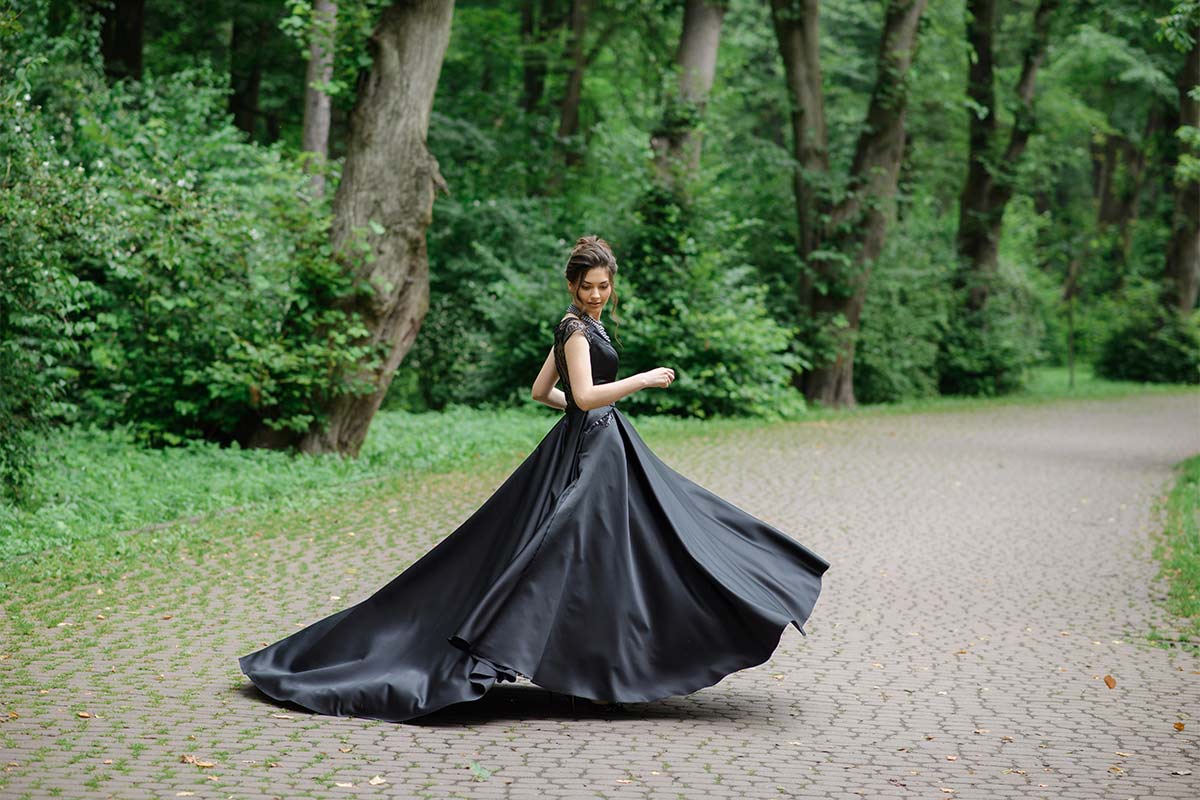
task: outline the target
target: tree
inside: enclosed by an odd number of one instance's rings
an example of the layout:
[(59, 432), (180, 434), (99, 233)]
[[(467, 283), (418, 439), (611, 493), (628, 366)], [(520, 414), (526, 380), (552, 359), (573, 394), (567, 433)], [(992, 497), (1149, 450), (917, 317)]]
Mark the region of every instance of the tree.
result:
[(313, 194), (318, 197), (324, 194), (325, 177), (322, 167), (328, 156), (331, 105), (330, 97), (325, 88), (332, 80), (338, 5), (334, 0), (317, 0), (314, 9), (314, 19), (309, 47), (309, 57), (306, 71), (302, 150), (315, 154), (311, 165)]
[(966, 304), (969, 311), (979, 311), (986, 303), (989, 290), (988, 283), (996, 268), (999, 242), (1006, 207), (1014, 192), (1015, 170), (1025, 151), (1035, 126), (1033, 104), (1038, 70), (1047, 50), (1051, 18), (1058, 0), (1040, 0), (1034, 13), (1032, 38), (1025, 50), (1021, 72), (1015, 88), (1017, 105), (1007, 145), (1002, 153), (997, 152), (999, 134), (994, 83), (997, 0), (967, 0), (967, 38), (973, 54), (968, 77), (967, 94), (972, 103), (969, 108), (970, 132), (967, 176), (960, 198), (957, 248), (961, 259), (961, 268), (956, 274), (956, 287), (967, 291)]
[(1190, 6), (1191, 20), (1184, 34), (1176, 39), (1177, 43), (1190, 39), (1186, 59), (1178, 74), (1180, 155), (1175, 168), (1175, 199), (1170, 241), (1167, 251), (1165, 301), (1185, 314), (1195, 308), (1200, 287), (1200, 4), (1179, 3), (1179, 7)]
[[(356, 457), (396, 369), (413, 344), (429, 306), (429, 279), (425, 232), (430, 223), (436, 190), (447, 188), (435, 159), (425, 144), (435, 92), (450, 33), (454, 0), (399, 0), (385, 9), (368, 42), (372, 65), (359, 82), (342, 177), (333, 201), (332, 246), (365, 291), (344, 301), (348, 310), (360, 313), (367, 329), (367, 342), (382, 350), (382, 364), (347, 377), (356, 384), (369, 386), (369, 392), (341, 395), (325, 405), (325, 425), (312, 427), (298, 444), (307, 453), (335, 452)], [(370, 254), (361, 264), (354, 255), (363, 236)], [(259, 441), (280, 444), (274, 432), (264, 431)]]
[(784, 64), (792, 115), (795, 174), (794, 184), (799, 228), (798, 252), (806, 267), (797, 284), (801, 306), (828, 335), (831, 352), (797, 380), (808, 400), (835, 407), (854, 407), (853, 374), (855, 339), (872, 267), (884, 245), (905, 144), (905, 117), (908, 73), (916, 47), (919, 23), (926, 5), (925, 0), (888, 0), (877, 60), (877, 73), (862, 131), (858, 139), (845, 191), (836, 197), (820, 188), (829, 178), (828, 148), (818, 46), (819, 0), (772, 0), (773, 23)]
[(655, 153), (656, 171), (660, 184), (681, 191), (699, 166), (701, 147), (701, 125), (708, 96), (714, 80), (722, 23), (726, 9), (724, 3), (705, 0), (686, 0), (682, 29), (675, 59), (678, 70), (677, 92), (668, 98), (661, 125), (652, 135), (651, 143)]
[(101, 30), (101, 51), (106, 75), (114, 81), (125, 77), (141, 80), (143, 68), (143, 40), (145, 0), (101, 0), (95, 4), (101, 9), (103, 22)]

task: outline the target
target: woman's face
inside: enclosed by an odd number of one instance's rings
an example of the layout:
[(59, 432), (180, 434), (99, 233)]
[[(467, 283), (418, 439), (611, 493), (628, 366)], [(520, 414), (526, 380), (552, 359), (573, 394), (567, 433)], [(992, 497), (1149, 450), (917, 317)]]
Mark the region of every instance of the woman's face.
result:
[(611, 295), (612, 291), (612, 282), (607, 267), (598, 266), (590, 269), (582, 275), (577, 285), (570, 286), (576, 304), (594, 316), (598, 316)]

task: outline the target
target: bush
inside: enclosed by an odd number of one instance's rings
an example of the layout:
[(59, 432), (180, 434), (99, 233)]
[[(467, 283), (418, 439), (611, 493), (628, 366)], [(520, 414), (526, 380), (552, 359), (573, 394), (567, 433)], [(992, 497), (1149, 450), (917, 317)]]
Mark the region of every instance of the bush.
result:
[(25, 500), (32, 476), (43, 453), (37, 448), (52, 422), (69, 414), (73, 407), (66, 399), (70, 373), (67, 364), (79, 349), (74, 337), (87, 328), (70, 320), (86, 302), (86, 288), (70, 273), (66, 250), (58, 242), (78, 234), (77, 221), (85, 215), (92, 199), (85, 179), (78, 170), (64, 169), (53, 155), (52, 143), (27, 105), (30, 96), (26, 93), (0, 106), (0, 150), (8, 155), (5, 174), (0, 179), (0, 263), (0, 422), (0, 496), (21, 504)]
[(998, 270), (990, 280), (988, 301), (981, 311), (968, 311), (963, 294), (954, 293), (950, 314), (942, 325), (937, 363), (938, 387), (943, 395), (997, 396), (1014, 392), (1024, 387), (1031, 367), (1044, 357), (1040, 345), (1045, 335), (1045, 319), (1050, 313), (1045, 307), (1047, 299), (1034, 282), (1018, 268), (1001, 260)]
[(953, 296), (947, 289), (950, 268), (954, 261), (953, 228), (945, 225), (945, 218), (931, 219), (913, 214), (893, 230), (872, 274), (862, 314), (856, 346), (853, 379), (856, 400), (865, 403), (882, 403), (935, 396), (938, 392), (936, 365), (942, 332), (945, 328)]
[(1125, 315), (1120, 325), (1104, 340), (1094, 366), (1097, 374), (1107, 379), (1146, 382), (1200, 384), (1200, 310), (1186, 315), (1159, 302), (1158, 287), (1148, 282), (1142, 282), (1130, 288), (1125, 295), (1122, 305)]
[(71, 293), (67, 301), (46, 299), (55, 281), (45, 281), (43, 306), (70, 311), (64, 320), (26, 335), (25, 352), (58, 348), (58, 378), (70, 385), (73, 402), (62, 416), (65, 421), (130, 424), (143, 442), (178, 445), (189, 438), (242, 442), (261, 427), (300, 432), (320, 423), (325, 398), (367, 389), (345, 378), (359, 364), (370, 365), (379, 353), (360, 343), (367, 332), (354, 316), (337, 309), (341, 299), (356, 289), (329, 250), (329, 210), (306, 200), (307, 176), (277, 148), (249, 145), (226, 118), (224, 77), (203, 69), (107, 87), (98, 73), (79, 68), (78, 80), (50, 95), (53, 106), (4, 115), (5, 136), (19, 125), (27, 166), (13, 177), (7, 201), (6, 262), (21, 270), (60, 270)]
[[(790, 384), (791, 375), (804, 363), (791, 350), (797, 331), (776, 322), (767, 311), (764, 287), (755, 282), (754, 268), (744, 262), (737, 247), (702, 248), (694, 236), (700, 228), (686, 205), (660, 187), (647, 187), (637, 208), (635, 228), (625, 237), (630, 244), (617, 255), (625, 276), (619, 314), (627, 327), (622, 327), (621, 373), (627, 375), (666, 365), (676, 370), (677, 381), (668, 392), (638, 392), (621, 402), (632, 412), (659, 412), (698, 417), (718, 415), (792, 416), (804, 410), (803, 398)], [(705, 241), (720, 238), (712, 231), (703, 231)]]

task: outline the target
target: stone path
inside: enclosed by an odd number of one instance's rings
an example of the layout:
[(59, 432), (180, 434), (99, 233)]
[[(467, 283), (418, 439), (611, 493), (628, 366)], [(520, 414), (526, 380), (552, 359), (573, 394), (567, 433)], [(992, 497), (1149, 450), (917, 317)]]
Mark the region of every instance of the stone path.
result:
[(682, 472), (803, 541), (833, 563), (806, 638), (789, 628), (772, 660), (693, 695), (604, 713), (525, 683), (498, 687), (486, 697), (407, 725), (313, 715), (268, 704), (237, 670), (236, 656), (369, 595), (453, 529), (502, 481), (505, 472), (432, 478), (416, 486), (384, 486), (370, 502), (251, 529), (214, 554), (133, 568), (121, 582), (60, 588), (0, 619), (0, 796), (7, 798), (645, 797), (650, 798), (1200, 798), (1200, 658), (1148, 645), (1151, 625), (1171, 625), (1155, 599), (1163, 593), (1151, 555), (1155, 500), (1172, 482), (1171, 464), (1200, 451), (1200, 395), (1192, 393), (799, 424), (698, 438), (657, 451)]

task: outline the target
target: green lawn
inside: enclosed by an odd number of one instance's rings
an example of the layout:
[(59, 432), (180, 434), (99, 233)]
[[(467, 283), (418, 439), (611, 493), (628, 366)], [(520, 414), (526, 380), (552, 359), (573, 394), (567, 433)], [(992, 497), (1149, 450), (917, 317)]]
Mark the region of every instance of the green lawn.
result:
[(1168, 609), (1180, 619), (1178, 636), (1166, 637), (1157, 631), (1150, 637), (1163, 644), (1179, 644), (1194, 651), (1200, 651), (1200, 454), (1177, 464), (1177, 481), (1167, 497), (1163, 509), (1164, 530), (1154, 552), (1162, 563), (1160, 577), (1166, 578), (1169, 587), (1167, 603)]

